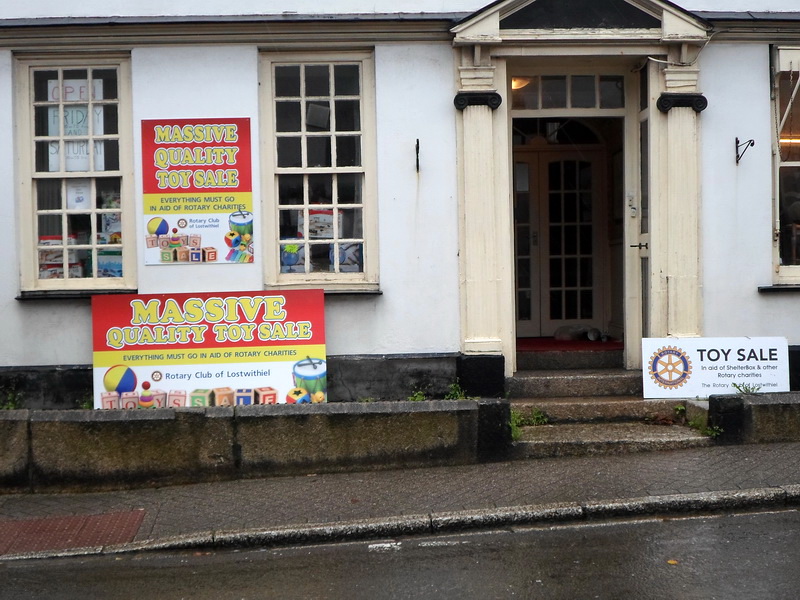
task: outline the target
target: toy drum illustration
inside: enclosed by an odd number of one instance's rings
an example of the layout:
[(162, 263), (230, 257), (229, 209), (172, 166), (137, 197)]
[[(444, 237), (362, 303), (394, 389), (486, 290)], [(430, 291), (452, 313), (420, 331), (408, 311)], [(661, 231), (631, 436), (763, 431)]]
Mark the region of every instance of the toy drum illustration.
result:
[(293, 377), (296, 388), (300, 388), (306, 390), (312, 402), (317, 403), (324, 402), (326, 398), (327, 386), (327, 381), (326, 364), (324, 360), (310, 357), (295, 363), (293, 370)]
[(248, 234), (252, 237), (253, 231), (253, 213), (246, 211), (238, 211), (229, 215), (229, 226), (230, 230), (236, 232), (241, 236)]

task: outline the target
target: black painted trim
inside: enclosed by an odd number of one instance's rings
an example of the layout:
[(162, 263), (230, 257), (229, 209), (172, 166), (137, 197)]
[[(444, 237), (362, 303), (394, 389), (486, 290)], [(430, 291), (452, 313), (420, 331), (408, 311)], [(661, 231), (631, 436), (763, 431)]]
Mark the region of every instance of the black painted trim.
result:
[(98, 295), (107, 295), (138, 294), (138, 289), (122, 289), (118, 290), (70, 290), (48, 291), (22, 291), (15, 299), (19, 301), (39, 300), (70, 299), (89, 299), (93, 296)]
[(706, 109), (708, 105), (707, 99), (701, 93), (662, 93), (656, 104), (657, 108), (662, 112), (666, 113), (674, 107), (687, 107), (691, 108), (698, 113)]
[(459, 111), (463, 111), (468, 106), (473, 106), (477, 105), (486, 106), (495, 111), (502, 103), (502, 97), (496, 92), (458, 92), (454, 99), (454, 105)]
[(765, 286), (760, 286), (757, 288), (759, 293), (765, 293), (769, 294), (774, 293), (796, 293), (800, 292), (800, 285), (790, 284), (781, 284), (777, 285)]

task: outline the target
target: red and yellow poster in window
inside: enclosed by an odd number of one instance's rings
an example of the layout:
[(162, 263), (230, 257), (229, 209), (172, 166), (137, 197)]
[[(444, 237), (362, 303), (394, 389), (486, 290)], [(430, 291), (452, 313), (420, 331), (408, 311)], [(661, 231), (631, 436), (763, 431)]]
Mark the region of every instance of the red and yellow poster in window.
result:
[(251, 133), (249, 118), (221, 118), (213, 119), (142, 120), (142, 138), (145, 247), (145, 265), (183, 265), (208, 263), (245, 264), (254, 262), (255, 247), (252, 194)]
[(327, 374), (324, 321), (324, 298), (322, 290), (292, 290), (272, 293), (266, 292), (94, 296), (92, 302), (93, 324), (93, 375), (95, 408), (123, 408), (230, 406), (254, 404), (319, 403), (327, 401)]

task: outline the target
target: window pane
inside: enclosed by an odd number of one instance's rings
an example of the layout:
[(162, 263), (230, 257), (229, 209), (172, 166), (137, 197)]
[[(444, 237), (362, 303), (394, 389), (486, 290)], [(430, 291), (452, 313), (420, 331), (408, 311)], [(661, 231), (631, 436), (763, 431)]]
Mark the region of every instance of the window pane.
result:
[(600, 95), (600, 108), (624, 108), (624, 76), (601, 76), (599, 81)]
[(61, 179), (53, 180), (41, 180), (36, 182), (37, 210), (59, 210), (62, 208), (61, 187)]
[(301, 106), (300, 102), (276, 102), (276, 130), (280, 132), (297, 132), (301, 131)]
[(95, 171), (119, 171), (119, 145), (118, 140), (106, 140), (104, 141), (98, 141), (94, 142), (95, 152)]
[(340, 211), (341, 228), (339, 233), (339, 237), (348, 239), (359, 238), (363, 238), (362, 215), (362, 209), (345, 209)]
[(337, 148), (337, 166), (361, 166), (360, 143), (360, 136), (337, 136), (336, 140)]
[(60, 170), (59, 153), (59, 142), (35, 142), (35, 168), (37, 172), (54, 172)]
[(279, 137), (277, 140), (277, 167), (302, 167), (301, 139), (297, 137)]
[(44, 243), (41, 241), (46, 239), (48, 244), (62, 244), (62, 219), (61, 215), (44, 214), (38, 216), (38, 232), (40, 243)]
[[(97, 277), (123, 277), (122, 260), (122, 255), (121, 250), (115, 249), (100, 249), (97, 253)], [(86, 276), (91, 276), (88, 272)]]
[(539, 109), (539, 77), (512, 77), (512, 108), (519, 109)]
[(790, 107), (790, 102), (797, 86), (799, 73), (792, 74), (784, 72), (779, 76), (779, 112), (778, 117), (784, 124), (780, 133), (780, 145), (781, 161), (800, 161), (800, 93), (796, 94)]
[(359, 70), (359, 65), (336, 65), (334, 68), (335, 94), (339, 96), (346, 95), (360, 95)]
[(305, 67), (305, 96), (329, 96), (329, 69), (327, 65), (311, 65)]
[(34, 110), (34, 135), (39, 136), (59, 135), (59, 127), (58, 108), (50, 106), (37, 106)]
[(308, 175), (309, 189), (309, 204), (332, 204), (333, 200), (332, 192), (333, 176), (324, 174)]
[(334, 224), (334, 211), (322, 209), (310, 209), (308, 212), (308, 222), (306, 230), (309, 238), (322, 239), (332, 239), (336, 237), (336, 232), (334, 228), (339, 226)]
[(335, 104), (336, 114), (336, 131), (358, 131), (360, 128), (360, 108), (359, 101), (355, 100), (337, 100)]
[(296, 210), (280, 210), (280, 238), (284, 240), (289, 239), (295, 239), (304, 237), (303, 232), (299, 227), (302, 211)]
[(596, 106), (595, 91), (595, 76), (571, 76), (571, 106), (574, 108), (592, 108)]
[(782, 167), (780, 171), (780, 221), (781, 227), (780, 254), (782, 265), (795, 265), (800, 264), (800, 167)]
[(93, 99), (98, 100), (109, 100), (118, 98), (117, 73), (116, 69), (93, 69), (92, 76), (95, 82), (93, 86)]
[(278, 202), (282, 205), (303, 205), (303, 175), (280, 175), (278, 178)]
[(331, 144), (330, 137), (311, 137), (307, 138), (307, 162), (309, 167), (327, 167), (331, 166)]
[(333, 261), (331, 244), (317, 244), (309, 246), (310, 254), (310, 268), (311, 272), (328, 272), (333, 270)]
[(280, 244), (280, 250), (281, 272), (288, 273), (293, 273), (297, 272), (301, 273), (305, 271), (304, 260), (304, 246), (300, 244)]
[(277, 66), (275, 69), (275, 93), (276, 97), (300, 97), (300, 66)]
[(360, 174), (340, 174), (337, 176), (338, 194), (338, 200), (339, 204), (360, 204), (362, 200), (361, 186), (362, 178)]
[(363, 244), (359, 243), (342, 243), (338, 245), (339, 247), (338, 257), (339, 263), (339, 272), (363, 272)]
[(542, 94), (542, 108), (562, 108), (566, 107), (567, 93), (566, 76), (544, 76), (541, 78)]
[(93, 131), (95, 135), (110, 135), (119, 133), (118, 120), (118, 112), (117, 105), (94, 106), (94, 114)]
[(34, 79), (33, 83), (34, 91), (34, 102), (56, 101), (59, 99), (58, 88), (58, 71), (38, 71), (34, 72)]
[(328, 102), (315, 101), (306, 103), (306, 131), (330, 131), (330, 105)]
[(120, 208), (121, 204), (121, 179), (117, 177), (105, 177), (103, 178), (97, 178), (95, 182), (97, 198), (97, 204), (99, 208), (107, 209)]

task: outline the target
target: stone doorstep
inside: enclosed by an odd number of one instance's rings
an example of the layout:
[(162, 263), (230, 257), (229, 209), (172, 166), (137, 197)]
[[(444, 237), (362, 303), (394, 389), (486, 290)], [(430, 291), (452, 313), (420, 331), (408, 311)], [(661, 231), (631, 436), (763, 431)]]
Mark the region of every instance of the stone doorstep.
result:
[(647, 420), (665, 422), (677, 420), (676, 407), (684, 404), (684, 400), (645, 400), (640, 396), (599, 396), (593, 397), (528, 398), (512, 400), (511, 405), (512, 409), (527, 415), (537, 410), (545, 414), (549, 423), (643, 421)]
[(644, 423), (570, 423), (572, 424), (546, 425), (523, 427), (522, 438), (513, 444), (511, 457), (515, 459), (589, 455), (596, 454), (614, 454), (630, 452), (659, 451), (709, 446), (713, 443), (711, 439), (686, 426), (672, 425), (659, 425)]
[(605, 396), (634, 396), (642, 394), (642, 376), (640, 371), (631, 371), (623, 369), (557, 369), (553, 370), (519, 371), (506, 380), (506, 388), (509, 398), (582, 397)]

